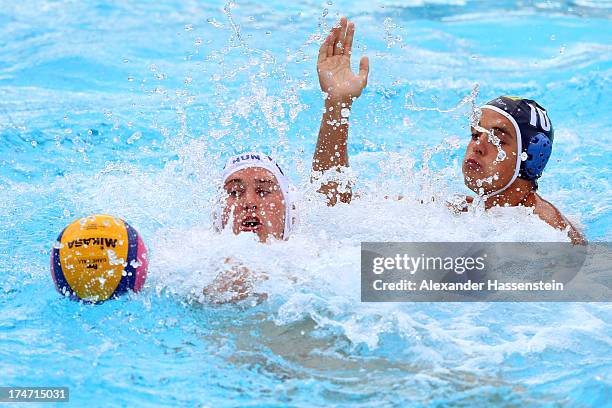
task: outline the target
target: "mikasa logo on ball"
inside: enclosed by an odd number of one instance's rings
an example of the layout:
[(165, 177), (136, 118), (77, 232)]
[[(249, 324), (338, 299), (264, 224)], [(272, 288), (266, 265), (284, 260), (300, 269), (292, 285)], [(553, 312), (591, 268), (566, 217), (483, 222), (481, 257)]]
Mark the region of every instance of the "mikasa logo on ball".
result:
[(74, 240), (67, 243), (68, 247), (69, 248), (85, 246), (94, 245), (105, 246), (108, 248), (115, 248), (117, 244), (117, 239), (98, 237), (100, 238), (86, 238)]
[(51, 255), (51, 274), (57, 289), (60, 293), (73, 299), (96, 303), (120, 296), (130, 291), (139, 292), (143, 286), (146, 278), (148, 264), (146, 248), (138, 232), (122, 219), (103, 214), (94, 214), (72, 222), (58, 236), (59, 245), (54, 245)]

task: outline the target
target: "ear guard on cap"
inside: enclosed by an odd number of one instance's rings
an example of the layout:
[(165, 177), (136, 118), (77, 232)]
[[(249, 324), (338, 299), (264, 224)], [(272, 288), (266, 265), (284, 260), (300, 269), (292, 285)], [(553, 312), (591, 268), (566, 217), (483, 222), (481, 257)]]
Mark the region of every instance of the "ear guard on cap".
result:
[(552, 143), (548, 136), (542, 133), (537, 133), (531, 137), (529, 142), (524, 152), (527, 154), (527, 159), (522, 162), (520, 177), (529, 180), (534, 180), (540, 177), (552, 153)]

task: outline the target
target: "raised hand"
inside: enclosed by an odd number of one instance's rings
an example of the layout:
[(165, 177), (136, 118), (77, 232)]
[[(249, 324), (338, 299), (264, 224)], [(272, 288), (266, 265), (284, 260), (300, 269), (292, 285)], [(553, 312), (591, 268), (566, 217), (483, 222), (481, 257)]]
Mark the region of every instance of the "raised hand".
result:
[(360, 96), (367, 83), (369, 68), (369, 62), (366, 56), (362, 57), (360, 61), (358, 74), (356, 76), (351, 69), (350, 60), (355, 29), (354, 23), (347, 21), (346, 17), (342, 17), (338, 25), (333, 28), (320, 48), (317, 63), (317, 68), (320, 85), (322, 90), (328, 94), (327, 98), (332, 101), (350, 103)]

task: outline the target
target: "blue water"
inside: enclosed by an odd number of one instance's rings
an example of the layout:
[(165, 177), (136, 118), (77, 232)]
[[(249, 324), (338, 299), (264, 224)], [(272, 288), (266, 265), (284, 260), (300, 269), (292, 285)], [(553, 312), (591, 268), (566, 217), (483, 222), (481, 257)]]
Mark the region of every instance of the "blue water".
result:
[[(606, 406), (612, 394), (612, 310), (609, 303), (489, 304), (363, 304), (359, 302), (359, 242), (369, 240), (564, 240), (564, 236), (535, 219), (511, 212), (456, 219), (440, 204), (416, 205), (414, 200), (464, 191), (459, 164), (469, 137), (465, 97), (482, 103), (501, 93), (535, 98), (547, 109), (556, 130), (554, 154), (540, 183), (540, 193), (580, 226), (590, 241), (609, 241), (612, 237), (610, 179), (612, 80), (612, 4), (608, 1), (362, 1), (232, 2), (10, 1), (0, 3), (0, 386), (69, 386), (72, 405), (168, 405), (236, 406), (240, 405), (483, 406)], [(83, 305), (63, 299), (55, 292), (48, 268), (49, 249), (64, 226), (78, 217), (99, 211), (123, 217), (138, 229), (151, 251), (150, 274), (143, 293), (97, 306)], [(357, 25), (355, 55), (368, 54), (371, 66), (368, 88), (355, 104), (351, 117), (350, 152), (359, 198), (350, 205), (327, 209), (307, 183), (323, 103), (315, 72), (316, 48), (340, 13), (348, 15)], [(225, 156), (254, 147), (274, 154), (304, 193), (302, 226), (290, 241), (263, 246), (246, 237), (216, 236), (209, 231), (213, 184)], [(259, 289), (270, 296), (260, 305), (214, 306), (193, 302), (193, 296), (215, 276), (225, 257), (231, 257), (271, 276)], [(414, 201), (390, 202), (382, 196), (402, 193)]]

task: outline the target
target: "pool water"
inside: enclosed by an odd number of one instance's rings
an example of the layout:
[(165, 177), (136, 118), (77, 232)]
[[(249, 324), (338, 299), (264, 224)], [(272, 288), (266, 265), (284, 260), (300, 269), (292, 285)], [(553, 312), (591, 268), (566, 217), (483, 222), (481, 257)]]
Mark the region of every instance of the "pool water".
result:
[[(591, 242), (612, 239), (610, 179), (612, 80), (612, 1), (469, 1), (465, 0), (248, 2), (146, 1), (33, 1), (0, 1), (0, 364), (0, 386), (68, 386), (73, 405), (168, 406), (316, 405), (407, 406), (607, 406), (612, 392), (612, 309), (610, 303), (439, 303), (369, 304), (360, 302), (360, 241), (564, 241), (567, 237), (519, 208), (452, 216), (441, 202), (452, 193), (465, 192), (459, 165), (469, 138), (469, 107), (502, 94), (529, 96), (546, 107), (556, 130), (552, 158), (540, 182), (540, 193), (580, 227)], [(72, 220), (91, 213), (110, 213), (128, 220), (141, 234), (150, 251), (149, 276), (143, 292), (95, 306), (68, 301), (56, 293), (49, 272), (49, 251), (60, 231)], [(317, 46), (342, 13), (356, 22), (355, 56), (369, 55), (371, 69), (368, 87), (351, 112), (350, 156), (357, 200), (328, 209), (308, 181), (323, 101), (315, 72)], [(209, 228), (215, 182), (227, 155), (256, 148), (273, 153), (301, 191), (301, 225), (291, 240), (262, 246), (247, 235), (215, 234)], [(256, 287), (268, 300), (220, 306), (198, 303), (200, 291), (215, 277), (227, 257), (269, 276)], [(407, 198), (399, 201), (383, 198), (400, 194)]]

